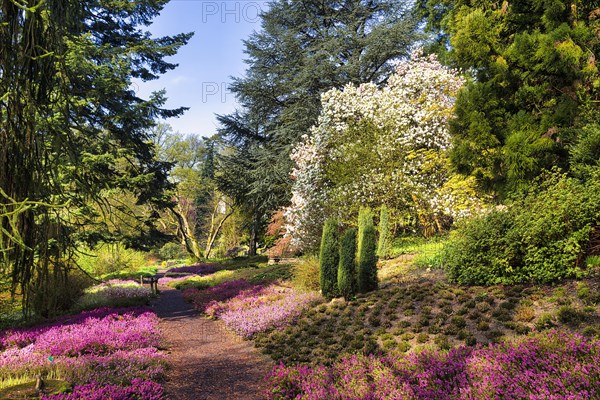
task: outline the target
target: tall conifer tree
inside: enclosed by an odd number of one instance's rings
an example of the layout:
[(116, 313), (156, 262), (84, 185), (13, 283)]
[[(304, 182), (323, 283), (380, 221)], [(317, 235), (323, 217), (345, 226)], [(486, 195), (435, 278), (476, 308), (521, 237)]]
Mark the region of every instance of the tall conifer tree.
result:
[(177, 116), (183, 112), (182, 108), (171, 110), (162, 107), (165, 101), (164, 91), (156, 93), (148, 100), (139, 98), (131, 86), (133, 78), (152, 80), (176, 66), (164, 60), (187, 42), (191, 35), (184, 34), (154, 39), (144, 29), (166, 4), (167, 0), (118, 1), (0, 0), (0, 173), (0, 275), (11, 277), (13, 292), (22, 291), (26, 311), (34, 298), (40, 306), (39, 313), (48, 314), (58, 307), (56, 294), (59, 283), (65, 283), (72, 267), (71, 256), (79, 241), (94, 241), (102, 239), (88, 230), (92, 224), (99, 226), (97, 208), (89, 207), (90, 201), (104, 206), (103, 196), (108, 189), (133, 193), (139, 203), (168, 204), (163, 191), (169, 185), (166, 179), (167, 165), (156, 160), (155, 148), (148, 133), (156, 118)]
[(245, 41), (248, 68), (244, 77), (235, 78), (231, 89), (243, 107), (237, 112), (219, 117), (222, 128), (221, 133), (236, 149), (237, 155), (221, 165), (223, 188), (241, 186), (233, 181), (241, 179), (233, 162), (237, 161), (250, 169), (245, 177), (247, 185), (247, 198), (259, 198), (265, 212), (258, 212), (263, 218), (289, 201), (291, 184), (290, 173), (292, 164), (289, 157), (291, 150), (316, 121), (320, 111), (320, 94), (334, 87), (341, 88), (348, 83), (383, 82), (393, 69), (391, 61), (407, 55), (411, 46), (419, 36), (417, 21), (409, 8), (410, 2), (394, 0), (351, 0), (347, 1), (329, 0), (278, 0), (271, 3), (270, 7), (262, 16), (262, 28)]
[(456, 102), (456, 118), (450, 127), (455, 140), (452, 155), (453, 164), (460, 172), (475, 176), (484, 186), (501, 194), (521, 189), (543, 170), (555, 166), (569, 168), (569, 150), (580, 141), (583, 127), (589, 123), (598, 124), (594, 120), (599, 111), (600, 79), (596, 58), (600, 51), (600, 5), (594, 1), (531, 0), (515, 1), (473, 1), (421, 0), (417, 4), (429, 22), (429, 27), (439, 33), (438, 37), (451, 46), (448, 61), (472, 74), (474, 79), (462, 92)]

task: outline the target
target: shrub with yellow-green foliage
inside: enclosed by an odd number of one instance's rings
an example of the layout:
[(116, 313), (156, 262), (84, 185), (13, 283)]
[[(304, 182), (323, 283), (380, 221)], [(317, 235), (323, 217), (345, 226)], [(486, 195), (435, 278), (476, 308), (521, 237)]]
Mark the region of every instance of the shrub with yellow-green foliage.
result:
[(301, 289), (317, 291), (320, 289), (320, 266), (318, 257), (311, 255), (306, 255), (298, 263), (294, 265), (292, 272), (294, 285)]
[(91, 275), (98, 277), (105, 275), (122, 271), (137, 271), (142, 269), (147, 266), (149, 262), (147, 253), (131, 249), (126, 248), (120, 244), (116, 243), (114, 244), (105, 244), (101, 245), (95, 249), (84, 249), (83, 253), (78, 258), (78, 264), (87, 272)]

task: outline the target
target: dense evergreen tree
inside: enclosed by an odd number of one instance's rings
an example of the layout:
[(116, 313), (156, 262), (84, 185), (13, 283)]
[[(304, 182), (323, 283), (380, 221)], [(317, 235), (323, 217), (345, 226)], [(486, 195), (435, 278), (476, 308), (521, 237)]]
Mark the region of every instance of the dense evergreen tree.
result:
[[(248, 194), (261, 199), (260, 204), (267, 210), (266, 215), (289, 202), (290, 192), (291, 149), (316, 121), (320, 111), (320, 94), (333, 87), (340, 88), (349, 83), (383, 82), (392, 69), (390, 61), (406, 55), (418, 34), (416, 20), (408, 10), (405, 2), (394, 0), (301, 0), (297, 1), (279, 0), (270, 4), (270, 8), (262, 15), (262, 29), (254, 34), (245, 42), (248, 67), (245, 77), (235, 79), (231, 87), (243, 108), (238, 112), (220, 117), (222, 136), (241, 149), (237, 161), (249, 169)], [(236, 180), (239, 167), (233, 166), (234, 156), (227, 165), (232, 167), (223, 171), (226, 179)]]
[[(150, 81), (176, 66), (163, 59), (173, 54), (190, 38), (189, 34), (153, 39), (141, 27), (148, 25), (164, 6), (167, 0), (139, 1), (25, 1), (1, 0), (0, 5), (0, 214), (0, 274), (10, 276), (14, 292), (22, 291), (26, 307), (35, 296), (45, 308), (41, 313), (47, 313), (59, 306), (53, 296), (67, 280), (73, 251), (79, 241), (108, 240), (101, 216), (109, 205), (105, 200), (107, 190), (133, 194), (138, 204), (149, 203), (159, 206), (168, 205), (169, 199), (163, 193), (169, 184), (166, 178), (167, 164), (157, 161), (154, 147), (148, 133), (156, 118), (177, 116), (183, 112), (182, 108), (171, 110), (162, 108), (165, 101), (164, 92), (155, 93), (148, 101), (138, 98), (131, 86), (132, 77)], [(152, 234), (151, 224), (142, 221), (142, 235)], [(143, 241), (131, 239), (129, 245), (142, 245)]]
[(380, 209), (379, 224), (378, 223), (379, 236), (378, 241), (377, 254), (379, 258), (387, 258), (390, 256), (391, 248), (391, 239), (392, 241), (390, 226), (390, 219), (389, 210), (386, 205), (382, 205)]
[(338, 287), (338, 278), (337, 276), (339, 260), (338, 225), (335, 219), (330, 219), (325, 222), (323, 230), (321, 244), (319, 260), (320, 266), (320, 283), (322, 295), (328, 298), (332, 298), (337, 296), (339, 292)]
[(520, 1), (466, 1), (427, 0), (419, 2), (420, 8), (427, 15), (430, 27), (442, 33), (439, 38), (447, 37), (451, 46), (449, 61), (472, 74), (474, 79), (459, 96), (456, 105), (457, 116), (451, 128), (454, 138), (453, 163), (460, 172), (473, 175), (486, 187), (503, 192), (521, 188), (542, 170), (554, 166), (568, 167), (568, 152), (573, 144), (578, 143), (582, 127), (590, 122), (589, 117), (597, 113), (600, 93), (600, 78), (595, 60), (600, 51), (600, 4), (595, 1), (528, 0)]
[(351, 300), (356, 292), (357, 285), (356, 280), (356, 248), (357, 232), (355, 228), (349, 228), (344, 233), (341, 240), (340, 249), (338, 275), (338, 286), (340, 294), (347, 300)]
[(259, 240), (270, 219), (273, 201), (273, 197), (270, 192), (257, 193), (253, 187), (252, 182), (255, 176), (253, 172), (253, 166), (256, 161), (256, 154), (253, 145), (243, 146), (233, 146), (225, 147), (224, 151), (217, 156), (217, 171), (215, 177), (216, 183), (219, 189), (233, 200), (236, 207), (240, 212), (244, 220), (243, 228), (248, 234), (248, 255), (256, 255)]
[(369, 207), (364, 207), (359, 210), (358, 223), (357, 275), (358, 291), (362, 293), (374, 290), (378, 288), (377, 264), (377, 255), (376, 232), (373, 221), (373, 212)]

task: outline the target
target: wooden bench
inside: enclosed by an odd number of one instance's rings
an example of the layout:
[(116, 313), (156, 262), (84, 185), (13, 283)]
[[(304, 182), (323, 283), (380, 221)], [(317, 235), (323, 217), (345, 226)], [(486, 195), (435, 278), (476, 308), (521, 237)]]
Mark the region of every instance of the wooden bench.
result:
[(299, 258), (295, 257), (269, 257), (268, 261), (268, 265), (281, 264), (295, 264), (299, 262)]
[(151, 290), (153, 294), (157, 294), (158, 292), (158, 278), (156, 275), (152, 276), (145, 276), (141, 275), (140, 278), (140, 284), (144, 285), (145, 284), (149, 284)]

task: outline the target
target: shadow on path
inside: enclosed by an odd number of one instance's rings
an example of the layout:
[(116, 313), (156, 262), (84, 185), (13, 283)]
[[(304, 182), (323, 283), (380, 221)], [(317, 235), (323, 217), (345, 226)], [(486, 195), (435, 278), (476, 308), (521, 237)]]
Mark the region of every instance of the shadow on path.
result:
[(184, 301), (180, 291), (162, 286), (160, 297), (152, 304), (161, 321), (161, 328), (164, 333), (170, 347), (169, 361), (171, 368), (167, 374), (167, 381), (165, 385), (165, 398), (169, 400), (198, 400), (213, 399), (250, 400), (264, 398), (264, 378), (274, 364), (256, 350), (252, 344), (227, 331), (222, 323), (205, 318), (197, 313), (192, 306)]

